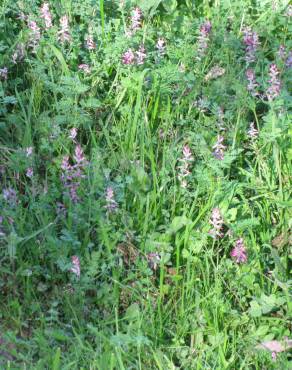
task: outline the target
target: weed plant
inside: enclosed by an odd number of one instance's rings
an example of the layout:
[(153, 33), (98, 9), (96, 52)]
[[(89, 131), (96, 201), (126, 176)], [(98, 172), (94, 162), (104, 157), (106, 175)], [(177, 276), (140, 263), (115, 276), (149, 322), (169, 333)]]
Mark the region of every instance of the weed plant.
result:
[(34, 0), (1, 0), (0, 5), (0, 279), (0, 369), (88, 369), (92, 370), (169, 369), (290, 369), (291, 325), (292, 132), (291, 121), (292, 9), (286, 0), (139, 0), (53, 0), (45, 2)]

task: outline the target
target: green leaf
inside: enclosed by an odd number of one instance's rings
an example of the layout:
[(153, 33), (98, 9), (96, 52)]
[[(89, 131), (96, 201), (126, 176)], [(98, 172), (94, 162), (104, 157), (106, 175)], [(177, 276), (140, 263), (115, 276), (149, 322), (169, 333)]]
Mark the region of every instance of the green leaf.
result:
[(60, 50), (55, 47), (55, 46), (50, 43), (49, 44), (54, 54), (60, 63), (63, 71), (65, 75), (69, 75), (70, 73), (69, 69), (67, 65), (63, 55)]
[(143, 13), (150, 11), (150, 16), (152, 16), (157, 8), (161, 2), (163, 0), (141, 0), (143, 1), (139, 1), (139, 7), (142, 9)]
[(252, 317), (260, 317), (262, 314), (261, 306), (255, 301), (251, 301), (250, 306), (249, 312)]
[(163, 6), (168, 13), (173, 13), (176, 9), (177, 5), (177, 1), (175, 0), (163, 0), (162, 2)]
[(171, 234), (175, 234), (177, 232), (182, 228), (187, 225), (191, 223), (191, 220), (184, 216), (178, 216), (174, 218), (167, 232)]
[(125, 314), (125, 318), (130, 321), (134, 321), (138, 319), (140, 315), (140, 311), (139, 306), (137, 303), (134, 303), (128, 307)]

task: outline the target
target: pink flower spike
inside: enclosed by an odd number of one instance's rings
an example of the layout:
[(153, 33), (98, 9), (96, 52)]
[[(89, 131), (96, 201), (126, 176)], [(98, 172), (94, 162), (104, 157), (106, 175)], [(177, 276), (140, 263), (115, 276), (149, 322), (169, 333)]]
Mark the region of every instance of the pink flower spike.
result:
[(39, 41), (41, 37), (40, 29), (35, 21), (28, 20), (28, 27), (29, 27), (31, 32), (30, 35), (29, 45), (32, 49), (33, 53), (36, 53), (36, 50), (39, 44)]
[(269, 72), (270, 79), (269, 81), (270, 85), (267, 91), (267, 97), (269, 101), (271, 101), (275, 99), (275, 98), (279, 96), (281, 88), (281, 82), (278, 76), (279, 75), (279, 71), (276, 65), (275, 64), (271, 64)]
[(78, 257), (79, 256), (72, 256), (71, 258), (72, 266), (70, 270), (70, 271), (76, 275), (79, 280), (80, 278), (81, 273), (80, 266), (80, 261)]
[(163, 38), (159, 38), (157, 41), (156, 45), (156, 49), (157, 49), (160, 55), (164, 55), (165, 53), (165, 47), (166, 49), (165, 40)]
[(257, 129), (256, 130), (254, 122), (251, 122), (250, 125), (250, 127), (247, 133), (248, 133), (248, 136), (253, 140), (257, 138), (259, 133)]
[(242, 263), (246, 263), (247, 261), (247, 252), (245, 247), (244, 242), (242, 238), (241, 238), (236, 241), (235, 245), (230, 254), (234, 261), (239, 264)]
[(251, 95), (255, 97), (259, 95), (259, 93), (255, 90), (258, 88), (258, 84), (256, 81), (255, 74), (253, 69), (248, 69), (246, 72), (246, 77), (248, 81), (248, 84), (247, 89), (251, 94)]
[(8, 68), (6, 67), (2, 68), (0, 68), (0, 79), (5, 80), (7, 80), (8, 76)]
[(136, 56), (136, 61), (137, 65), (141, 65), (144, 64), (145, 59), (147, 56), (146, 51), (143, 45), (138, 49), (139, 50), (135, 52)]
[(105, 208), (106, 208), (108, 212), (112, 212), (116, 210), (118, 207), (118, 205), (114, 198), (114, 192), (112, 188), (113, 187), (107, 187), (106, 192), (106, 198), (105, 196), (106, 203)]
[(259, 45), (260, 45), (257, 33), (252, 31), (250, 27), (245, 27), (243, 31), (244, 37), (243, 36), (243, 41), (246, 46), (245, 53), (246, 53), (245, 58), (246, 62), (248, 63), (255, 62), (256, 58), (256, 55), (255, 55)]
[(88, 50), (92, 50), (96, 49), (96, 45), (95, 43), (92, 35), (88, 35), (86, 41), (86, 46)]
[(223, 236), (222, 230), (224, 221), (221, 215), (221, 213), (220, 209), (216, 207), (217, 208), (213, 208), (210, 220), (209, 219), (209, 223), (214, 227), (209, 231), (209, 235), (216, 239), (218, 238), (222, 238)]
[(122, 62), (123, 64), (128, 65), (133, 64), (135, 60), (135, 56), (132, 50), (130, 49), (128, 49), (122, 56)]
[(32, 155), (33, 151), (33, 147), (27, 147), (26, 150), (26, 156), (28, 157)]
[(45, 2), (41, 7), (40, 11), (41, 13), (41, 18), (43, 18), (45, 23), (45, 29), (47, 30), (52, 27), (52, 18), (49, 7), (49, 4)]
[(79, 166), (81, 163), (85, 163), (86, 161), (83, 151), (83, 150), (80, 145), (77, 145), (75, 149), (75, 152), (74, 159)]
[(179, 172), (178, 175), (178, 179), (180, 182), (182, 188), (187, 188), (188, 185), (187, 178), (191, 173), (190, 170), (190, 166), (193, 159), (192, 153), (190, 148), (188, 145), (184, 145), (182, 152), (183, 156), (179, 160), (180, 164), (178, 167)]
[(26, 176), (30, 178), (32, 178), (34, 173), (33, 172), (33, 168), (29, 167), (26, 172)]
[(87, 64), (81, 64), (78, 66), (79, 70), (83, 71), (85, 74), (89, 74), (91, 71), (90, 66)]
[(133, 9), (131, 17), (131, 30), (135, 32), (136, 31), (140, 28), (141, 28), (142, 14), (141, 8), (137, 7)]
[(60, 22), (60, 29), (58, 33), (59, 37), (58, 37), (61, 43), (70, 42), (71, 40), (70, 32), (69, 27), (69, 20), (67, 15), (65, 15), (61, 17)]
[(77, 128), (73, 127), (70, 131), (70, 133), (68, 137), (74, 141), (75, 141), (75, 139), (77, 136), (77, 132), (78, 132)]
[(223, 160), (224, 158), (224, 154), (226, 147), (227, 146), (223, 145), (224, 139), (225, 138), (219, 135), (217, 137), (217, 141), (215, 145), (213, 147), (214, 151), (213, 152), (214, 157), (219, 160)]
[(197, 50), (197, 59), (200, 60), (205, 56), (209, 41), (209, 35), (211, 31), (212, 27), (212, 25), (210, 21), (205, 21), (201, 26), (199, 31), (199, 35), (197, 41), (198, 45)]

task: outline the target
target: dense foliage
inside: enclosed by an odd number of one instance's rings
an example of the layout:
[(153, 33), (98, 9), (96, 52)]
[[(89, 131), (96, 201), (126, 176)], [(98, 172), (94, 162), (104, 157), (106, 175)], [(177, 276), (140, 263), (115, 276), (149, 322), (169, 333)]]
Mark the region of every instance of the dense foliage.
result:
[(4, 369), (185, 369), (288, 369), (291, 359), (291, 327), (292, 129), (291, 124), (292, 8), (285, 0), (140, 0), (98, 0), (22, 1), (2, 0), (0, 7), (0, 284), (0, 367)]

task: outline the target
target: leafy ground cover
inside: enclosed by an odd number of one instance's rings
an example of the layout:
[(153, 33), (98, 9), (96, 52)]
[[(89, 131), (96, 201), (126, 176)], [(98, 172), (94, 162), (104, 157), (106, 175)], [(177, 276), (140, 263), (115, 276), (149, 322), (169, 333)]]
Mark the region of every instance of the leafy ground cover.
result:
[(291, 50), (292, 10), (287, 1), (256, 0), (226, 1), (157, 0), (129, 1), (100, 0), (20, 1), (2, 0), (0, 7), (0, 178), (1, 182), (0, 203), (0, 369), (161, 369), (291, 369), (291, 253), (292, 203)]

